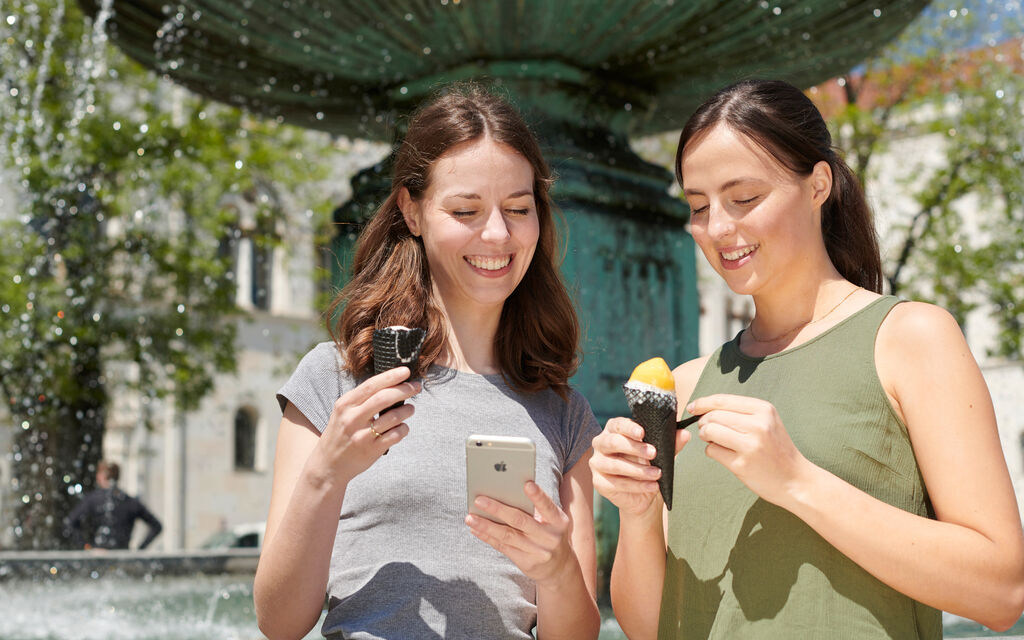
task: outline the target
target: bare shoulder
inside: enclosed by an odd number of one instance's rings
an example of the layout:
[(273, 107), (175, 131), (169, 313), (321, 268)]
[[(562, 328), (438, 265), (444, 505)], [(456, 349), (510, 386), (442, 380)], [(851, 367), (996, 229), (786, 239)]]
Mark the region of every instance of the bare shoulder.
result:
[(894, 306), (880, 327), (878, 334), (878, 341), (887, 351), (909, 356), (921, 355), (920, 348), (927, 346), (929, 350), (940, 349), (953, 349), (958, 351), (966, 348), (966, 342), (960, 327), (953, 316), (946, 310), (936, 305), (920, 302), (904, 302)]
[(946, 310), (934, 305), (918, 302), (905, 302), (895, 306), (879, 328), (875, 349), (875, 361), (879, 379), (904, 422), (912, 422), (913, 405), (918, 402), (942, 407), (969, 392), (971, 396), (987, 397), (980, 370), (954, 317)]
[(684, 363), (675, 368), (673, 372), (676, 390), (676, 395), (681, 404), (689, 399), (705, 367), (711, 356), (708, 355), (699, 357)]

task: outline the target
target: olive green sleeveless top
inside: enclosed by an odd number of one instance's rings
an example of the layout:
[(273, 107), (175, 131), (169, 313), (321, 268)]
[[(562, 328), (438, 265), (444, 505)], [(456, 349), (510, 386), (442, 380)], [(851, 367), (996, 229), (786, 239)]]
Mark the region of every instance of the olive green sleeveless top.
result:
[[(758, 497), (722, 466), (705, 455), (705, 445), (691, 425), (692, 439), (676, 459), (673, 508), (669, 513), (667, 561), (658, 639), (800, 639), (942, 638), (941, 613), (886, 586), (837, 550), (795, 515)], [(878, 378), (874, 360), (874, 344), (879, 325), (898, 300), (892, 296), (880, 298), (813, 339), (780, 353), (754, 359), (739, 350), (739, 335), (711, 356), (690, 399), (717, 393), (739, 394), (769, 400), (776, 408), (792, 440), (806, 458), (876, 498), (915, 514), (933, 517), (905, 425), (894, 412)]]

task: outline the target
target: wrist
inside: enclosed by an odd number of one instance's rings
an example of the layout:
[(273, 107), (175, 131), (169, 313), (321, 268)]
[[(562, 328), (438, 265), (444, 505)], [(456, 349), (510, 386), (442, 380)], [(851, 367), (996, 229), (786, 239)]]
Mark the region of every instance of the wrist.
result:
[(558, 563), (556, 568), (549, 572), (548, 576), (534, 581), (539, 594), (542, 592), (554, 595), (563, 594), (572, 589), (578, 584), (583, 584), (582, 572), (575, 554), (570, 549), (562, 562)]
[(329, 459), (324, 457), (318, 446), (313, 450), (306, 463), (302, 475), (302, 480), (315, 491), (329, 495), (337, 494), (343, 495), (352, 477), (344, 472), (344, 468), (339, 469), (339, 465), (333, 465)]
[(812, 509), (816, 501), (816, 489), (820, 487), (822, 482), (826, 482), (830, 474), (805, 458), (802, 458), (796, 474), (787, 484), (784, 494), (784, 504), (779, 505), (794, 514), (802, 518), (807, 511)]
[(641, 511), (635, 512), (619, 510), (620, 529), (625, 528), (637, 530), (641, 530), (651, 528), (656, 528), (660, 531), (663, 526), (664, 503), (659, 494), (646, 508)]

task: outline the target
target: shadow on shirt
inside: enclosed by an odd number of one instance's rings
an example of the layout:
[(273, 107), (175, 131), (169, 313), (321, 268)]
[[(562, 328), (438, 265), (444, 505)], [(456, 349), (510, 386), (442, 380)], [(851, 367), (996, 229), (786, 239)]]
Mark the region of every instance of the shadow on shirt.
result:
[(393, 562), (385, 565), (358, 591), (344, 598), (330, 597), (327, 614), (322, 631), (327, 639), (376, 637), (395, 640), (413, 638), (428, 640), (439, 639), (506, 637), (515, 633), (507, 629), (496, 605), (475, 582), (468, 580), (442, 580), (424, 573), (416, 566), (407, 562)]
[[(848, 600), (853, 608), (862, 609), (872, 618), (884, 637), (942, 637), (926, 631), (920, 635), (912, 601), (880, 582), (832, 547), (806, 524), (790, 512), (757, 498), (747, 512), (722, 572), (716, 576), (703, 579), (697, 575), (687, 559), (678, 557), (670, 549), (667, 556), (668, 575), (675, 575), (680, 584), (674, 585), (674, 592), (686, 594), (687, 609), (701, 614), (662, 620), (662, 625), (676, 625), (675, 633), (688, 632), (685, 637), (706, 638), (711, 636), (713, 627), (721, 623), (719, 609), (723, 604), (724, 580), (731, 582), (732, 596), (747, 623), (774, 619), (783, 613), (802, 571), (811, 571), (804, 579), (818, 573), (825, 579), (838, 600)], [(791, 625), (794, 620), (806, 625), (806, 629), (821, 631), (818, 625), (833, 622), (826, 600), (796, 603), (786, 615)]]

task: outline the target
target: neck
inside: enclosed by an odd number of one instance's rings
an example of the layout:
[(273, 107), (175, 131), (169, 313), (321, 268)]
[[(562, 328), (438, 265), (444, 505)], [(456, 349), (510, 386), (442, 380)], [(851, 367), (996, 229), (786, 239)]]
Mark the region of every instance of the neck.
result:
[(752, 340), (759, 343), (790, 342), (806, 327), (829, 317), (857, 288), (833, 269), (827, 277), (798, 283), (786, 289), (761, 293), (754, 295), (755, 313), (749, 332)]
[(486, 309), (468, 309), (448, 305), (440, 301), (448, 326), (448, 345), (440, 364), (459, 371), (481, 374), (489, 374), (500, 373), (500, 368), (495, 354), (494, 345), (502, 311), (501, 307)]

